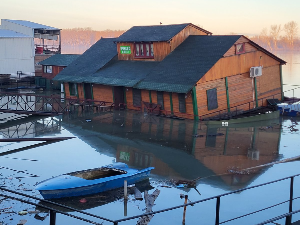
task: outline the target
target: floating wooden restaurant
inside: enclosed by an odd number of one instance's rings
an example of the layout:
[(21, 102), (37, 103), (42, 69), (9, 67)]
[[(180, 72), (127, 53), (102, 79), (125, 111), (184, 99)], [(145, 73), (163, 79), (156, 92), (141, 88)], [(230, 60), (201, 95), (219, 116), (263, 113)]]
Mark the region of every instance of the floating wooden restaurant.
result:
[(239, 110), (249, 110), (267, 104), (267, 98), (282, 99), (282, 71), (281, 66), (287, 63), (242, 35), (214, 35), (210, 32), (190, 23), (185, 24), (149, 26), (134, 26), (118, 38), (102, 38), (55, 77), (54, 80), (63, 82), (66, 96), (82, 99), (89, 99), (111, 103), (116, 107), (125, 105), (129, 109), (141, 110), (145, 108), (149, 111), (159, 110), (161, 114), (178, 116), (191, 119), (198, 119), (199, 117), (219, 112), (230, 112), (232, 107), (239, 106)]

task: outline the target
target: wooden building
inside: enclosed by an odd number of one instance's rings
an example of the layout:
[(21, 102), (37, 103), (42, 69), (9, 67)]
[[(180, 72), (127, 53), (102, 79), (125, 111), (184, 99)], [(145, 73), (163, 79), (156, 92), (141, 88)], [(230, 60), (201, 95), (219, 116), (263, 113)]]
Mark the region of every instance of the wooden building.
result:
[(74, 96), (81, 99), (91, 99), (113, 103), (117, 106), (125, 103), (127, 108), (139, 110), (145, 108), (151, 109), (159, 107), (162, 113), (166, 115), (173, 115), (193, 119), (210, 115), (230, 112), (233, 108), (240, 110), (249, 110), (266, 104), (266, 98), (282, 98), (282, 72), (281, 66), (287, 63), (242, 35), (227, 35), (215, 36), (210, 32), (191, 24), (179, 24), (175, 25), (145, 26), (134, 26), (118, 38), (100, 40), (53, 79), (64, 83), (66, 97)]
[[(38, 83), (44, 82), (46, 87), (50, 88), (51, 87), (55, 89), (60, 89), (60, 82), (51, 80), (60, 72), (76, 59), (80, 55), (74, 54), (56, 54), (38, 63), (38, 64), (42, 66), (41, 72), (42, 71), (40, 78), (44, 78), (43, 79), (39, 79)], [(37, 81), (37, 76), (36, 79)]]

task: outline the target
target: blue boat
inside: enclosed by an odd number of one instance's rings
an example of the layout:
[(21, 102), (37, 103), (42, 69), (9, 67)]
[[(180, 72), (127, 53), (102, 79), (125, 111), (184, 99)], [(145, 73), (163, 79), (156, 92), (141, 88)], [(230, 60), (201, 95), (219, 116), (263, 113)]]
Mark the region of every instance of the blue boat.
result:
[(142, 170), (138, 170), (129, 168), (127, 164), (121, 162), (98, 168), (74, 172), (57, 176), (46, 180), (41, 182), (37, 184), (36, 188), (45, 199), (68, 197), (85, 195), (94, 194), (118, 188), (124, 186), (124, 181), (127, 180), (127, 184), (130, 185), (148, 178), (150, 174), (150, 171), (155, 167), (149, 167)]

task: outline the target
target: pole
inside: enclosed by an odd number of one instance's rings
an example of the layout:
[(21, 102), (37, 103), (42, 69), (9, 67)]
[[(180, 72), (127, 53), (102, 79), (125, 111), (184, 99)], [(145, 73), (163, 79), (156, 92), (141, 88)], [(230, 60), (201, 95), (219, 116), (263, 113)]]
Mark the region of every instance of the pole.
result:
[(127, 194), (127, 180), (124, 180), (124, 198), (126, 201), (128, 197)]
[(186, 206), (188, 198), (188, 195), (185, 195), (185, 200), (184, 204), (185, 204), (184, 208), (183, 217), (182, 225), (185, 225), (186, 209)]
[(216, 218), (215, 225), (219, 225), (219, 218), (220, 204), (220, 197), (217, 197), (216, 206)]
[(55, 225), (56, 223), (56, 212), (52, 210), (50, 210), (50, 225)]

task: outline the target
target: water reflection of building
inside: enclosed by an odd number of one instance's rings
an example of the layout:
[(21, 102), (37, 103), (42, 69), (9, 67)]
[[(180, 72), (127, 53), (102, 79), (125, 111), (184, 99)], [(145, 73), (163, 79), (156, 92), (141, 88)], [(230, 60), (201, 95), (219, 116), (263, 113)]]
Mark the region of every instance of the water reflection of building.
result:
[(14, 121), (7, 122), (2, 124), (0, 124), (0, 134), (5, 138), (29, 138), (40, 137), (46, 135), (56, 134), (61, 132), (61, 119), (51, 118), (47, 118), (40, 116), (42, 117), (28, 117)]
[[(67, 128), (71, 133), (75, 129), (81, 136), (80, 138), (92, 145), (103, 154), (101, 144), (97, 145), (99, 138), (113, 149), (111, 152), (115, 156), (117, 161), (121, 161), (127, 163), (131, 166), (141, 168), (151, 166), (155, 167), (154, 173), (168, 178), (181, 179), (194, 179), (198, 177), (207, 178), (199, 181), (227, 188), (233, 186), (239, 188), (246, 185), (261, 173), (263, 169), (257, 169), (254, 173), (242, 175), (237, 173), (242, 169), (252, 167), (272, 162), (278, 158), (278, 148), (280, 140), (281, 130), (276, 128), (273, 123), (278, 123), (278, 121), (265, 121), (250, 125), (242, 124), (228, 127), (208, 126), (191, 121), (186, 121), (154, 117), (138, 113), (121, 111), (112, 113), (84, 116), (81, 117), (77, 115), (73, 118), (64, 117), (62, 122), (73, 124), (72, 128)], [(86, 118), (92, 119), (91, 123), (84, 122)], [(236, 174), (229, 173), (228, 170), (236, 170)], [(93, 132), (94, 138), (90, 137), (89, 132)], [(265, 128), (271, 125), (275, 127)]]

